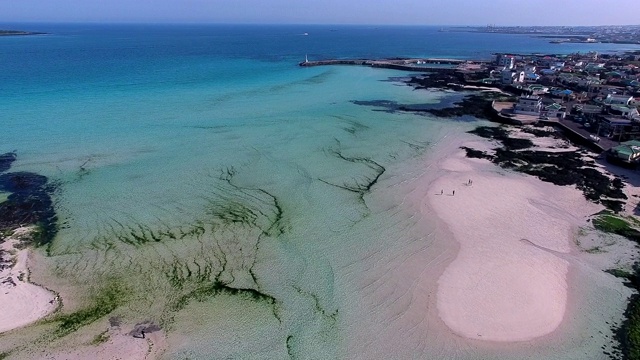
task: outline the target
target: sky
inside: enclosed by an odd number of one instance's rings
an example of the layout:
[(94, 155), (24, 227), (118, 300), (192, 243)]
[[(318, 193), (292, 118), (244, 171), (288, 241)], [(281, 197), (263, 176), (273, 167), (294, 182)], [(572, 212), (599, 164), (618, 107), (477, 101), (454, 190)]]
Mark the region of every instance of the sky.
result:
[(115, 22), (136, 23), (235, 23), (276, 24), (365, 24), (388, 25), (481, 25), (494, 24), (498, 26), (527, 25), (640, 25), (640, 0), (617, 0), (611, 3), (592, 0), (377, 0), (0, 0), (0, 22), (10, 23), (21, 22), (92, 22), (111, 23)]

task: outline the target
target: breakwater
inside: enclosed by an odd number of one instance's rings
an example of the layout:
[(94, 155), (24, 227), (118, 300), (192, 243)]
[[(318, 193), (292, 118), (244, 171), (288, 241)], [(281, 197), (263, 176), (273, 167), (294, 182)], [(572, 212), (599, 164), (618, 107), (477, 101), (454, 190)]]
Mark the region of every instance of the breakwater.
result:
[(313, 61), (306, 60), (299, 63), (299, 66), (308, 67), (330, 65), (355, 65), (411, 71), (421, 71), (448, 70), (453, 71), (467, 69), (480, 69), (487, 62), (455, 59), (416, 59), (394, 58), (392, 59), (380, 59), (376, 60), (366, 59), (332, 59)]

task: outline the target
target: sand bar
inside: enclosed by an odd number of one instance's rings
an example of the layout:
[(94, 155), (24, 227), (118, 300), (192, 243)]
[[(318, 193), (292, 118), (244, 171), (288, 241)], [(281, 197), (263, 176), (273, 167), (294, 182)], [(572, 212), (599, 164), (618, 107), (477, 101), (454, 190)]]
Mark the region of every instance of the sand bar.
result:
[(525, 175), (503, 172), (487, 161), (467, 158), (461, 149), (438, 165), (445, 174), (432, 183), (428, 201), (440, 219), (449, 227), (460, 247), (457, 257), (447, 268), (438, 281), (437, 304), (439, 316), (458, 335), (474, 339), (497, 341), (526, 341), (546, 335), (557, 329), (564, 319), (568, 296), (567, 276), (570, 264), (561, 256), (570, 252), (573, 232), (598, 206), (586, 202), (578, 190), (567, 187), (560, 187)]

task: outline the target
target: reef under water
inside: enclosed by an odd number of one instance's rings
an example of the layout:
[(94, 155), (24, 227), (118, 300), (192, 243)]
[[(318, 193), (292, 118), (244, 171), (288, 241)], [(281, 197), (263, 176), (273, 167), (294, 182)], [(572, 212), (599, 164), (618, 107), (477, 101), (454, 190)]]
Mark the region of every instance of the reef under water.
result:
[(0, 233), (8, 233), (21, 226), (35, 225), (36, 229), (31, 235), (35, 246), (46, 245), (52, 241), (58, 231), (57, 224), (57, 218), (53, 204), (52, 195), (56, 188), (55, 184), (50, 182), (46, 176), (41, 175), (30, 172), (7, 172), (17, 157), (16, 152), (0, 154), (0, 193), (6, 193), (6, 199), (0, 203)]

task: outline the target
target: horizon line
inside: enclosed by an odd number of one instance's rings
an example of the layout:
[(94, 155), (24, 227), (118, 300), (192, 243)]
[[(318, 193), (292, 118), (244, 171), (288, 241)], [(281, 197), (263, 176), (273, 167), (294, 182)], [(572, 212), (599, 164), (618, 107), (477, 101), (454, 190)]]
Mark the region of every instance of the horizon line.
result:
[(29, 24), (52, 25), (241, 25), (245, 26), (249, 25), (262, 26), (357, 26), (398, 27), (470, 27), (474, 28), (491, 26), (495, 28), (548, 28), (552, 27), (563, 28), (579, 28), (610, 27), (640, 27), (640, 24), (611, 24), (589, 25), (508, 25), (484, 24), (401, 24), (359, 23), (293, 23), (229, 22), (181, 21), (66, 21), (38, 20), (14, 21), (4, 21), (0, 20), (0, 26), (12, 24)]

